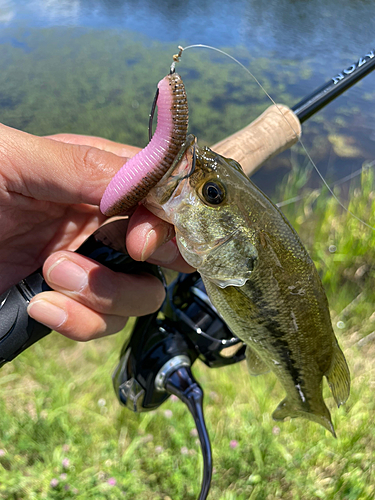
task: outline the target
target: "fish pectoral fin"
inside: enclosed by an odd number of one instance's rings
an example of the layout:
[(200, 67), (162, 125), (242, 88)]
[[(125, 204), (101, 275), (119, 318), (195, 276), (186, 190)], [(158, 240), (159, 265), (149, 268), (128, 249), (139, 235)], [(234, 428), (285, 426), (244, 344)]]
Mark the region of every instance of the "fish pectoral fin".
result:
[(248, 346), (246, 348), (245, 356), (246, 354), (246, 359), (248, 370), (249, 371), (251, 375), (255, 376), (263, 374), (268, 372), (270, 370), (269, 369), (263, 361), (255, 351)]
[(335, 431), (331, 419), (330, 413), (323, 400), (316, 402), (308, 409), (303, 407), (301, 402), (289, 400), (287, 397), (280, 403), (272, 415), (272, 419), (281, 421), (288, 417), (293, 418), (302, 417), (321, 425), (333, 434), (332, 435), (336, 438)]
[(341, 404), (345, 403), (349, 396), (350, 390), (350, 376), (349, 369), (346, 362), (344, 355), (340, 348), (338, 344), (336, 344), (333, 355), (332, 360), (331, 366), (329, 370), (325, 375), (337, 405), (339, 408)]

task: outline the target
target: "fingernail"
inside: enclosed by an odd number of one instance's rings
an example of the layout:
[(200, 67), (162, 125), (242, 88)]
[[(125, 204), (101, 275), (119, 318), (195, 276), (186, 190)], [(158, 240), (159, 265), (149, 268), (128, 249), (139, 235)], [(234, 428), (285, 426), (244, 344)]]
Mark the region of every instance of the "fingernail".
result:
[(73, 262), (65, 258), (59, 260), (48, 269), (47, 276), (48, 280), (51, 284), (67, 290), (79, 292), (87, 285), (88, 279), (87, 272), (82, 268)]
[(145, 261), (151, 254), (155, 246), (156, 242), (156, 234), (155, 230), (151, 229), (148, 233), (146, 237), (145, 243), (141, 253), (141, 261)]
[(30, 302), (30, 303), (27, 309), (28, 314), (34, 319), (39, 322), (42, 323), (52, 329), (57, 329), (65, 322), (67, 318), (67, 314), (64, 310), (49, 302), (45, 300), (40, 299)]
[(160, 247), (152, 254), (148, 260), (153, 263), (162, 265), (165, 264), (169, 264), (175, 261), (177, 257), (179, 252), (177, 246), (173, 241), (169, 241)]
[(158, 251), (157, 244), (160, 248), (160, 245), (169, 241), (174, 233), (172, 226), (164, 225), (158, 226), (158, 231), (152, 229), (148, 232), (144, 246), (141, 255), (141, 260), (144, 261), (155, 254)]

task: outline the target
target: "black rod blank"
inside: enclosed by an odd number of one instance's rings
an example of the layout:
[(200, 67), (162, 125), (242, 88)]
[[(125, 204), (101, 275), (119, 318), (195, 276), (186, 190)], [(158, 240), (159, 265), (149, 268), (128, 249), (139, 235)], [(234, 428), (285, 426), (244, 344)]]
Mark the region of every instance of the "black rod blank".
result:
[(353, 64), (339, 73), (328, 82), (303, 99), (290, 109), (297, 115), (301, 123), (305, 121), (314, 114), (353, 85), (368, 74), (375, 69), (375, 51), (373, 50)]

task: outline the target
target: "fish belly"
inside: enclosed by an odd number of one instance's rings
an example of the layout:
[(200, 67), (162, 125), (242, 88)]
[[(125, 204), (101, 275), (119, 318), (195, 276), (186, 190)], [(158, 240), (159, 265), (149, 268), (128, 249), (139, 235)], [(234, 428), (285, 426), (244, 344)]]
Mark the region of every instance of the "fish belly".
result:
[[(263, 308), (254, 299), (248, 285), (241, 287), (229, 286), (223, 289), (203, 277), (207, 292), (212, 302), (234, 334), (247, 344), (247, 360), (250, 374), (264, 373), (269, 370), (273, 371), (285, 389), (287, 396), (279, 405), (272, 415), (275, 420), (283, 420), (288, 417), (302, 417), (321, 424), (335, 436), (330, 414), (322, 395), (322, 382), (325, 375), (338, 405), (342, 404), (347, 398), (349, 393), (349, 373), (344, 356), (335, 339), (330, 322), (324, 337), (314, 335), (314, 332), (293, 331), (293, 316), (288, 319), (275, 317), (278, 309), (274, 303), (267, 308), (263, 301)], [(279, 305), (286, 309), (285, 303)]]

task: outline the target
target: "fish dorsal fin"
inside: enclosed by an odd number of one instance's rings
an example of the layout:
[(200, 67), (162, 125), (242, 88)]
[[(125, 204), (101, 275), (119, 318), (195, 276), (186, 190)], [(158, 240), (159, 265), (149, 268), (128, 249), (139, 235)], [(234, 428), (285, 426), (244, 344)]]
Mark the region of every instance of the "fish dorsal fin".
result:
[(263, 361), (255, 351), (248, 346), (246, 348), (246, 360), (248, 369), (250, 374), (254, 376), (263, 374), (268, 372), (270, 370), (269, 369)]
[(338, 344), (336, 342), (335, 348), (334, 346), (331, 366), (329, 370), (325, 375), (327, 379), (328, 383), (338, 407), (342, 404), (348, 399), (350, 390), (350, 375), (348, 367), (344, 356)]

